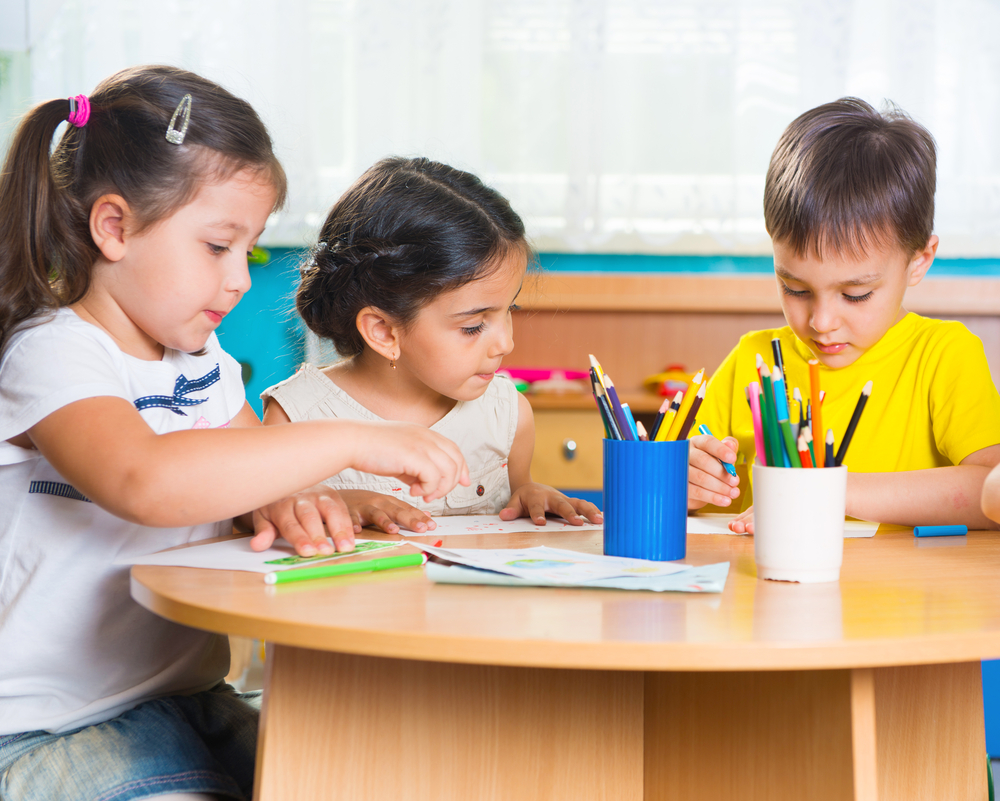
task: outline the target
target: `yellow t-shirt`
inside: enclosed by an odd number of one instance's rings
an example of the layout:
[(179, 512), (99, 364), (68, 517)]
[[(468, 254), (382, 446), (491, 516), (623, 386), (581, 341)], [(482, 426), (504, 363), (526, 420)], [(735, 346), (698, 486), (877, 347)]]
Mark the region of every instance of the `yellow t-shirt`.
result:
[[(820, 387), (827, 392), (822, 407), (822, 428), (834, 431), (837, 450), (865, 382), (871, 380), (874, 386), (843, 463), (853, 472), (892, 472), (955, 465), (979, 449), (1000, 443), (1000, 395), (993, 383), (982, 343), (960, 322), (929, 319), (910, 312), (854, 363), (838, 370), (820, 366)], [(770, 368), (773, 364), (771, 338), (780, 338), (791, 399), (792, 389), (798, 387), (805, 401), (809, 398), (808, 348), (788, 327), (745, 334), (713, 376), (697, 422), (707, 424), (716, 437), (735, 436), (741, 453), (751, 464), (755, 454), (752, 419), (744, 388), (758, 379), (755, 356), (759, 353)], [(746, 491), (743, 509), (753, 501)], [(797, 420), (796, 403), (791, 403), (792, 415)]]

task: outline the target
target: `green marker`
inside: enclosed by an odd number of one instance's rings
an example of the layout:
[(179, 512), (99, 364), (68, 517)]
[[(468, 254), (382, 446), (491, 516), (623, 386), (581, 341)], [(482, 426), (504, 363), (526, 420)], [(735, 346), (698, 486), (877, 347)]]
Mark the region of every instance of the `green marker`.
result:
[(266, 584), (278, 584), (350, 574), (385, 570), (406, 567), (423, 565), (427, 557), (423, 554), (412, 554), (399, 556), (379, 558), (344, 564), (323, 565), (311, 567), (272, 572), (265, 575), (264, 580)]

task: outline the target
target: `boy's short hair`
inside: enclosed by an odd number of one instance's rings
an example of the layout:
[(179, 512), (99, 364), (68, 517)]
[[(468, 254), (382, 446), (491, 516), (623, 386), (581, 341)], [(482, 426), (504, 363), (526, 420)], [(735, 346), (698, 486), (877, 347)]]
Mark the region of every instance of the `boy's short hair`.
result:
[(800, 256), (811, 252), (822, 259), (823, 250), (832, 249), (858, 258), (880, 248), (899, 247), (912, 255), (925, 247), (933, 230), (936, 157), (935, 141), (927, 130), (893, 105), (881, 113), (861, 99), (849, 97), (814, 108), (798, 117), (784, 131), (772, 155), (766, 178), (764, 200), (765, 227), (772, 239), (791, 246)]

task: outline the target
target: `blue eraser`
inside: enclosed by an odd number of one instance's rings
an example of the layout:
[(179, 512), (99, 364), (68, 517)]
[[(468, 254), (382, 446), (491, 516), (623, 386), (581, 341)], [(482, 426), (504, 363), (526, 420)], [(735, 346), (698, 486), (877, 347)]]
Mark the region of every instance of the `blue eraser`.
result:
[(944, 525), (940, 526), (919, 526), (914, 528), (914, 536), (919, 537), (961, 536), (967, 535), (968, 531), (967, 527), (963, 525)]

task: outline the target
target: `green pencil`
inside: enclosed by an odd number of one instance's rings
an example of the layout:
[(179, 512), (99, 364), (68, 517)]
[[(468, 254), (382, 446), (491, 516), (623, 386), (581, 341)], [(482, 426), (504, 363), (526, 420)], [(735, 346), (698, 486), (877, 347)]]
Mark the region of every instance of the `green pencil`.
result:
[(785, 420), (778, 420), (778, 424), (783, 436), (788, 456), (792, 467), (801, 469), (802, 465), (796, 446), (789, 421)]
[(424, 554), (411, 554), (398, 556), (378, 558), (344, 564), (334, 564), (272, 572), (265, 574), (264, 579), (266, 584), (278, 584), (357, 573), (386, 570), (390, 569), (423, 565), (427, 558)]

